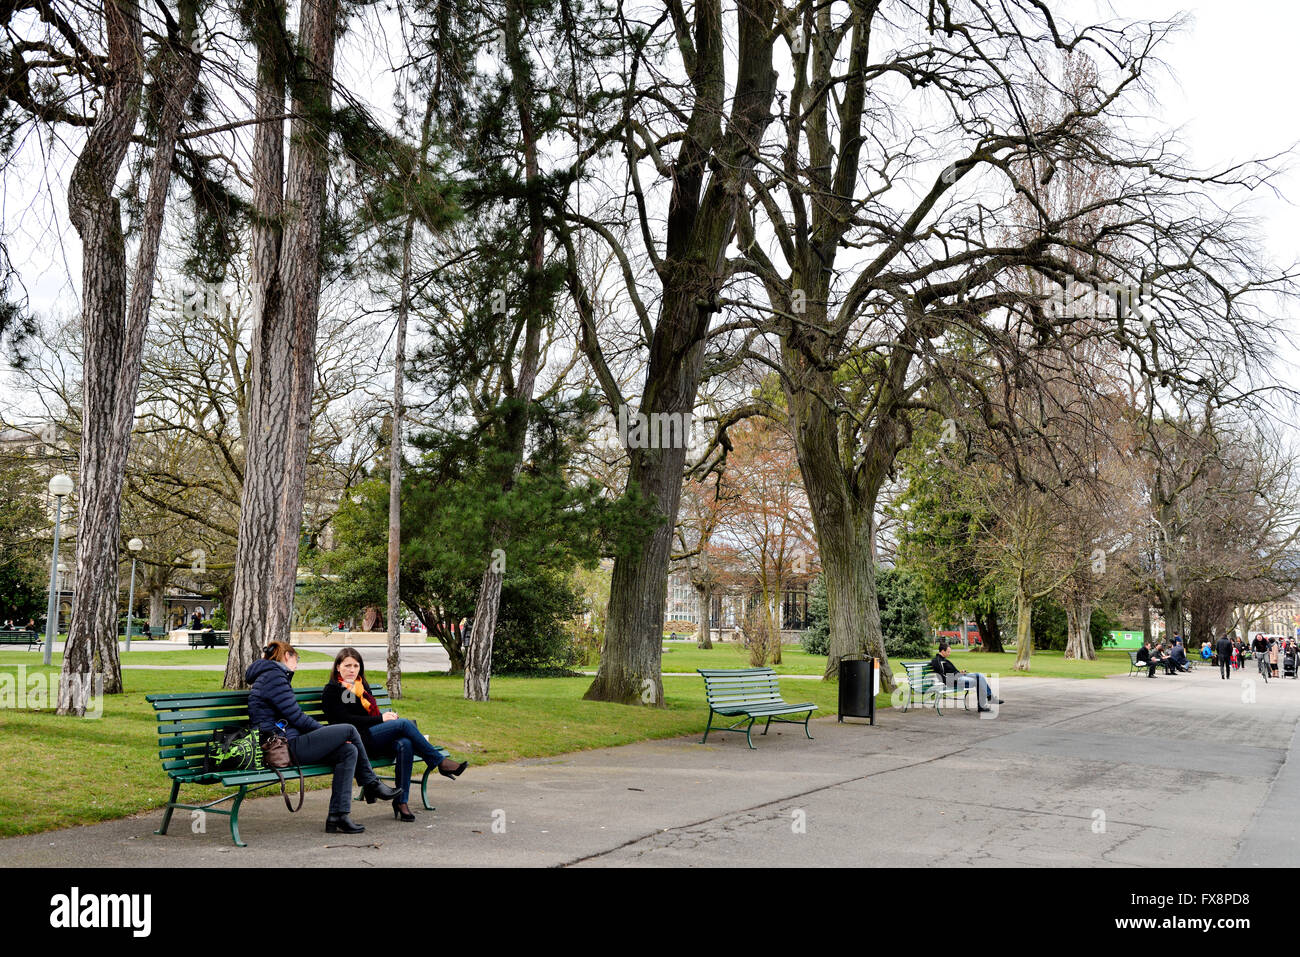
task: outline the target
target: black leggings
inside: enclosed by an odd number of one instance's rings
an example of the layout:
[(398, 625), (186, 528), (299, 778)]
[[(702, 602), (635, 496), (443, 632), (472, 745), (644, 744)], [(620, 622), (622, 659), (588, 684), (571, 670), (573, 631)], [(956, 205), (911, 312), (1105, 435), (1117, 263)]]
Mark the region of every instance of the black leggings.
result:
[(334, 772), (329, 814), (335, 816), (349, 813), (351, 802), (351, 781), (354, 776), (358, 784), (365, 785), (377, 779), (357, 730), (350, 724), (326, 726), (299, 736), (289, 743), (291, 757), (297, 765), (321, 763), (333, 765)]

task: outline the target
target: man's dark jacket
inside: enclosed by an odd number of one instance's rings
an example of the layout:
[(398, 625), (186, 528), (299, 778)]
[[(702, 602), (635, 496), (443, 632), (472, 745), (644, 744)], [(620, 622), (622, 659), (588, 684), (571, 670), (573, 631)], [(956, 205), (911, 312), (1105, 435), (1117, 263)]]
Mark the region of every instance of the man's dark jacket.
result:
[(949, 687), (955, 685), (956, 677), (961, 673), (952, 662), (941, 654), (937, 654), (930, 660), (930, 665), (934, 673)]

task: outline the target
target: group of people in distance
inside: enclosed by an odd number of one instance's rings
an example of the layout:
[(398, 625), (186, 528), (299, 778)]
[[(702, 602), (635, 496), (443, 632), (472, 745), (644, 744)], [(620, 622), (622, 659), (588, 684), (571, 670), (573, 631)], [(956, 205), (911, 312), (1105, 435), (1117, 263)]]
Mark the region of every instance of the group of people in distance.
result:
[[(300, 662), (297, 651), (286, 641), (272, 641), (263, 648), (263, 658), (250, 664), (245, 676), (251, 687), (248, 704), (251, 724), (263, 734), (282, 733), (287, 738), (291, 759), (298, 765), (317, 763), (331, 764), (335, 770), (326, 827), (328, 833), (358, 833), (366, 829), (350, 820), (352, 779), (361, 786), (367, 804), (380, 800), (391, 801), (395, 818), (408, 822), (416, 820), (407, 803), (415, 754), (449, 778), (459, 777), (469, 763), (442, 758), (415, 723), (390, 711), (381, 713), (365, 676), (361, 655), (355, 648), (345, 647), (336, 655), (329, 683), (323, 689), (322, 708), (329, 725), (323, 725), (302, 711), (289, 683)], [(379, 780), (369, 761), (371, 755), (393, 757), (396, 787), (392, 789)]]
[[(1220, 637), (1212, 646), (1208, 639), (1201, 646), (1201, 659), (1219, 667), (1221, 679), (1229, 679), (1232, 670), (1242, 668), (1249, 657), (1265, 658), (1273, 676), (1278, 676), (1280, 663), (1288, 658), (1287, 671), (1291, 672), (1297, 665), (1297, 660), (1300, 656), (1300, 645), (1293, 639), (1257, 634), (1249, 645), (1234, 633), (1230, 632)], [(1149, 639), (1135, 655), (1138, 665), (1146, 665), (1149, 677), (1154, 677), (1157, 667), (1164, 667), (1168, 675), (1190, 670), (1180, 635), (1176, 636), (1168, 649), (1162, 641), (1153, 647)]]
[(1149, 678), (1154, 677), (1157, 667), (1163, 667), (1167, 674), (1173, 675), (1182, 672), (1187, 672), (1191, 669), (1181, 637), (1176, 635), (1168, 647), (1162, 640), (1153, 646), (1150, 639), (1146, 639), (1136, 655), (1137, 664), (1147, 666)]

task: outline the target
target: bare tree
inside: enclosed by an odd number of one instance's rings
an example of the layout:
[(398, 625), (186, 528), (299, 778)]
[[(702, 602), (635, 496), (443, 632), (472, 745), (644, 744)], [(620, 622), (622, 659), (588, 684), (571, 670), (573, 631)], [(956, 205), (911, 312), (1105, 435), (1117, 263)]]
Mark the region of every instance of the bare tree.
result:
[(89, 674), (103, 674), (106, 693), (122, 691), (117, 649), (118, 556), (121, 494), (133, 422), (143, 346), (176, 141), (187, 100), (198, 78), (199, 58), (193, 47), (197, 10), (193, 1), (180, 4), (180, 26), (168, 18), (168, 32), (156, 71), (170, 80), (163, 93), (135, 267), (127, 306), (127, 267), (119, 200), (114, 195), (116, 180), (139, 118), (143, 67), (143, 34), (139, 7), (134, 1), (110, 0), (103, 9), (109, 72), (100, 107), (73, 172), (68, 193), (69, 216), (83, 241), (82, 310), (83, 372), (79, 518), (76, 580), (78, 593), (70, 624), (60, 681), (58, 714), (84, 715), (90, 690)]
[[(289, 637), (296, 580), (315, 373), (315, 354), (320, 288), (321, 225), (324, 207), (335, 44), (339, 24), (337, 0), (302, 0), (299, 18), (300, 65), (288, 49), (283, 10), (272, 0), (255, 4), (253, 32), (258, 47), (257, 120), (253, 165), (255, 217), (252, 250), (252, 281), (255, 300), (247, 449), (231, 618), (231, 642), (224, 687), (244, 687), (246, 670), (265, 640)], [(298, 67), (293, 90), (287, 178), (282, 176), (284, 88)]]

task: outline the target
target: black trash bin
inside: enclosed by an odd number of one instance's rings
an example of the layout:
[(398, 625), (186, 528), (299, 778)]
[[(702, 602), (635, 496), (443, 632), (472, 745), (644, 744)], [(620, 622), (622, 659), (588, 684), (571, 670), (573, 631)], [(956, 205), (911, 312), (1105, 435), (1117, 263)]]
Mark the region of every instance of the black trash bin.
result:
[(839, 664), (838, 722), (842, 722), (845, 716), (870, 718), (870, 724), (874, 725), (875, 711), (875, 697), (874, 693), (876, 660), (872, 658), (854, 657), (844, 657)]

